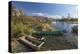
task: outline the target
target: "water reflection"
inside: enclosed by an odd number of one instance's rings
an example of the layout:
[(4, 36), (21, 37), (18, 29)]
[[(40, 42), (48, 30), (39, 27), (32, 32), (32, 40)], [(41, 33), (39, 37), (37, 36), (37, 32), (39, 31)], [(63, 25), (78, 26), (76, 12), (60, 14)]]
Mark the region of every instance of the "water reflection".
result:
[(61, 21), (54, 21), (53, 23), (52, 21), (52, 26), (53, 26), (57, 29), (61, 31), (67, 32), (71, 32), (73, 27), (79, 25), (77, 24), (68, 23)]

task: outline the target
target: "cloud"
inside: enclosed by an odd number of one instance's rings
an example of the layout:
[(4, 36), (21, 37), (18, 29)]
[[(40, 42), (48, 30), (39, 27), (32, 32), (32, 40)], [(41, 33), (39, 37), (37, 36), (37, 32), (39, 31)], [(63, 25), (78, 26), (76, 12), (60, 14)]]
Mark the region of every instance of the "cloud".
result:
[(56, 15), (51, 15), (39, 12), (37, 13), (32, 13), (32, 15), (37, 16), (44, 16), (50, 18), (54, 18), (54, 19), (58, 18), (62, 18), (62, 16)]
[(40, 16), (44, 16), (44, 13), (32, 13), (32, 15)]
[(49, 17), (56, 18), (62, 18), (62, 16), (57, 15), (53, 15)]

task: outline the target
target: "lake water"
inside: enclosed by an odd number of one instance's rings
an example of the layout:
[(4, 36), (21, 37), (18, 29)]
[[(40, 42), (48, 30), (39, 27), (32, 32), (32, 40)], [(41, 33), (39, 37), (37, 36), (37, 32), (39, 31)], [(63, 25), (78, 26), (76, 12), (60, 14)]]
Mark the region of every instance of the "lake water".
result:
[(54, 21), (53, 23), (52, 21), (52, 26), (53, 26), (57, 29), (61, 31), (70, 32), (71, 32), (73, 27), (79, 25), (77, 24), (73, 24), (71, 23), (72, 24), (69, 23), (59, 21), (61, 22), (58, 21)]
[(71, 32), (73, 27), (76, 26), (78, 26), (78, 24), (74, 24), (70, 23), (72, 24), (69, 23), (56, 21), (52, 23), (53, 27), (54, 27), (59, 30), (62, 31), (66, 31), (64, 34), (65, 41), (66, 40), (70, 42), (71, 42), (72, 45), (76, 48), (78, 48), (78, 35), (74, 33)]

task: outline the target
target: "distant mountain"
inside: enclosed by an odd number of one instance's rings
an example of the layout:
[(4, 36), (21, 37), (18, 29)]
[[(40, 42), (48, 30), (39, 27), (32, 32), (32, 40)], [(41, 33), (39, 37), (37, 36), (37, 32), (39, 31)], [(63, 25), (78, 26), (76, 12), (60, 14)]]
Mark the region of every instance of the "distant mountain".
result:
[(45, 16), (31, 16), (34, 18), (41, 19), (46, 20), (44, 19), (48, 20), (52, 20), (54, 18), (50, 18)]
[(31, 16), (34, 18), (47, 18), (49, 17), (41, 16)]

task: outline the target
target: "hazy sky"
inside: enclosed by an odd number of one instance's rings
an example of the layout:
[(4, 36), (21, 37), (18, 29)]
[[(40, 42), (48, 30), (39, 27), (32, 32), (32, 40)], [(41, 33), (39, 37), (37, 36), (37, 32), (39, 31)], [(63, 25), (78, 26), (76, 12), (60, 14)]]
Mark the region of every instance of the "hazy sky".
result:
[(57, 4), (43, 3), (38, 3), (24, 2), (13, 2), (14, 5), (15, 3), (16, 8), (19, 9), (24, 9), (26, 14), (30, 16), (36, 16), (34, 15), (42, 16), (55, 17), (60, 17), (65, 16), (65, 18), (68, 14), (69, 13), (71, 17), (77, 17), (77, 11), (78, 13), (77, 8), (77, 6), (75, 5), (61, 4)]

